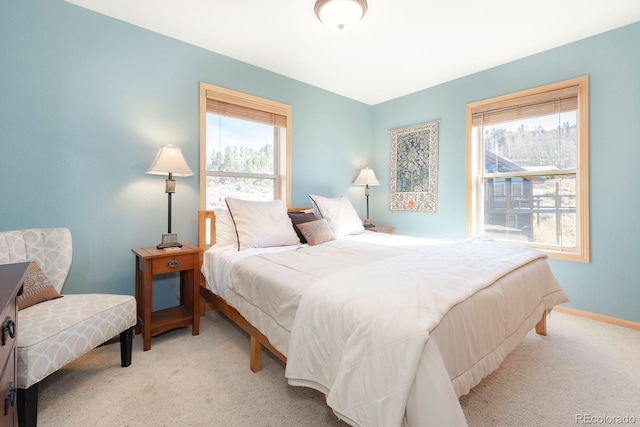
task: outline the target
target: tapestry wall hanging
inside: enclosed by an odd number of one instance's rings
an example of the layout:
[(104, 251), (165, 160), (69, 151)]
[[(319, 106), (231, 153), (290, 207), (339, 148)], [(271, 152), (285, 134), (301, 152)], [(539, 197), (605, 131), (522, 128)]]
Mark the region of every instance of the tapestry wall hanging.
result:
[(437, 204), (438, 130), (439, 120), (426, 123), (389, 131), (391, 137), (390, 192), (390, 211), (407, 211), (436, 212)]

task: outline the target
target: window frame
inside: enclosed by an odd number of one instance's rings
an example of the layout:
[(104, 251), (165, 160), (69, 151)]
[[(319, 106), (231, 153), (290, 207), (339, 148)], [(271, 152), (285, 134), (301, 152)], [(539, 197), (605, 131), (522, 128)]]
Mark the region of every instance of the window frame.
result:
[[(287, 206), (291, 206), (291, 106), (286, 104), (202, 82), (200, 82), (199, 96), (200, 100), (200, 147), (199, 154), (200, 158), (199, 165), (200, 178), (199, 187), (199, 210), (206, 210), (206, 185), (207, 177), (206, 158), (206, 147), (207, 137), (206, 132), (207, 100), (217, 101), (285, 117), (285, 146), (283, 151), (279, 146), (274, 146), (274, 155), (275, 193), (274, 198), (284, 200)], [(235, 173), (231, 172), (224, 175), (233, 176)], [(274, 134), (274, 144), (278, 143)], [(242, 174), (243, 178), (250, 174)], [(277, 128), (274, 133), (279, 133)]]
[[(557, 91), (577, 86), (578, 97), (577, 102), (577, 169), (570, 171), (576, 175), (576, 248), (550, 246), (533, 242), (522, 242), (522, 243), (545, 251), (551, 258), (586, 263), (590, 262), (589, 196), (588, 128), (588, 76), (580, 76), (572, 79), (470, 103), (466, 105), (467, 171), (467, 236), (483, 235), (484, 225), (484, 183), (483, 168), (484, 156), (481, 149), (482, 140), (475, 135), (473, 121), (473, 113), (488, 108), (490, 104), (518, 104), (518, 99), (526, 97), (544, 97), (547, 92)], [(546, 172), (539, 175), (548, 175)]]

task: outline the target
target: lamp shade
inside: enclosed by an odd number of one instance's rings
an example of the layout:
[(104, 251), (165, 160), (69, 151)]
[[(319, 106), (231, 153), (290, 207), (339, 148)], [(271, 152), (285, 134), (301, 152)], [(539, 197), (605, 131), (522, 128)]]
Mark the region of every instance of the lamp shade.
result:
[(353, 183), (355, 185), (360, 185), (377, 186), (381, 185), (377, 179), (373, 170), (367, 167), (361, 170), (359, 174)]
[(367, 4), (366, 0), (317, 0), (314, 7), (315, 13), (320, 21), (328, 28), (335, 31), (345, 31), (354, 28), (364, 16), (367, 10)]
[(186, 162), (180, 148), (170, 145), (166, 145), (160, 147), (154, 160), (146, 173), (156, 175), (167, 175), (172, 174), (173, 176), (182, 177), (192, 176), (194, 174)]

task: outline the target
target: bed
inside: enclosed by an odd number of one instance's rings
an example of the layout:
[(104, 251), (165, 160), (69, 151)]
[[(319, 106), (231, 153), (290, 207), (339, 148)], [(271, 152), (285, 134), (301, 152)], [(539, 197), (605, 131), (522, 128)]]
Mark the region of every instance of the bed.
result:
[[(270, 204), (265, 215), (261, 202), (227, 201), (233, 216), (223, 211), (200, 211), (198, 240), (203, 252), (201, 291), (202, 297), (250, 335), (250, 369), (259, 372), (262, 346), (285, 363), (285, 375), (291, 385), (310, 387), (326, 394), (327, 403), (339, 418), (354, 426), (392, 426), (467, 425), (458, 399), (493, 371), (532, 329), (545, 336), (547, 315), (554, 306), (568, 300), (551, 272), (544, 253), (482, 238), (445, 242), (365, 231), (347, 198), (311, 197), (315, 212), (288, 212), (283, 204)], [(272, 246), (273, 237), (260, 242), (264, 229), (288, 236)], [(277, 210), (281, 224), (270, 224)], [(426, 291), (432, 296), (422, 298)]]

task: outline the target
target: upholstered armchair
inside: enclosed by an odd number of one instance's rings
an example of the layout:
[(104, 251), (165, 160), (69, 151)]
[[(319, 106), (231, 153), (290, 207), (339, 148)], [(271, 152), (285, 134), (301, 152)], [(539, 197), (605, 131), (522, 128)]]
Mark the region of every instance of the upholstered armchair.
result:
[[(70, 231), (66, 228), (30, 229), (0, 232), (0, 264), (30, 261), (33, 272), (28, 285), (38, 285), (28, 290), (26, 278), (24, 294), (18, 299), (19, 307), (17, 327), (17, 357), (18, 417), (20, 426), (35, 426), (37, 422), (38, 385), (41, 380), (89, 351), (119, 335), (121, 350), (121, 365), (125, 367), (131, 364), (133, 328), (137, 321), (135, 297), (127, 295), (94, 294), (60, 294), (72, 263), (72, 241)], [(20, 303), (25, 303), (32, 304), (25, 308)]]

